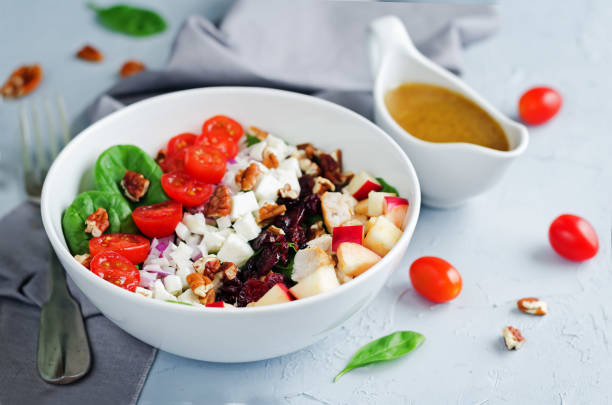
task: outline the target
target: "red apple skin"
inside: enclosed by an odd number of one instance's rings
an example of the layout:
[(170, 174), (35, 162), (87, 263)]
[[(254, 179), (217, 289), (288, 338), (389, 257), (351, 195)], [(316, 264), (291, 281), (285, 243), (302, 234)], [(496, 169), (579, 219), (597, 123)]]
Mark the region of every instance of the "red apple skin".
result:
[(399, 206), (404, 206), (408, 207), (409, 206), (409, 202), (405, 199), (400, 197), (392, 196), (387, 196), (385, 197), (384, 198), (385, 202), (384, 211), (386, 213), (391, 211), (395, 208)]
[(387, 196), (384, 201), (384, 216), (400, 229), (403, 229), (404, 218), (405, 218), (409, 204), (408, 200), (399, 197)]
[(344, 242), (350, 242), (362, 245), (363, 239), (363, 225), (352, 225), (350, 226), (341, 226), (333, 228), (332, 237), (332, 251), (336, 251), (337, 247)]
[(283, 283), (279, 283), (275, 284), (277, 285), (286, 293), (289, 298), (289, 299), (293, 300), (292, 294), (290, 292), (287, 286)]
[(225, 307), (225, 303), (222, 301), (217, 301), (210, 304), (207, 304), (206, 307), (223, 308)]
[(372, 191), (378, 191), (382, 190), (382, 186), (380, 184), (370, 181), (372, 180), (367, 180), (353, 195), (354, 198), (358, 200), (362, 200), (368, 197), (369, 192)]

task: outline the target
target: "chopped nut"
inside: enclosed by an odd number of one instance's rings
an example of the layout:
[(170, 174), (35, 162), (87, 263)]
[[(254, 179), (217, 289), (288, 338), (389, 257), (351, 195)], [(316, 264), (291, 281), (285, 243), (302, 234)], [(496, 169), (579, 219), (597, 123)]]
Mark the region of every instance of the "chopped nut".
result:
[(99, 207), (98, 209), (88, 216), (85, 222), (86, 226), (84, 232), (89, 233), (94, 237), (99, 237), (107, 230), (110, 225), (108, 218), (108, 214), (104, 207)]
[(285, 184), (278, 192), (281, 197), (296, 200), (299, 196), (299, 192), (296, 190), (291, 188), (290, 184)]
[(326, 234), (326, 231), (323, 224), (323, 221), (318, 221), (313, 224), (312, 224), (308, 230), (308, 239), (311, 240), (316, 238), (322, 235)]
[(315, 183), (313, 189), (313, 193), (321, 195), (327, 191), (335, 191), (336, 188), (334, 184), (329, 180), (323, 177), (319, 176), (315, 178)]
[(279, 205), (272, 203), (268, 203), (263, 206), (258, 210), (257, 217), (257, 223), (260, 224), (264, 222), (265, 220), (276, 217), (276, 216), (284, 214), (286, 211), (286, 205)]
[(17, 98), (25, 95), (31, 92), (37, 88), (42, 78), (42, 68), (37, 64), (33, 65), (24, 65), (13, 71), (9, 77), (0, 89), (0, 94), (6, 98)]
[(200, 303), (204, 305), (208, 305), (213, 303), (214, 301), (215, 303), (216, 295), (215, 290), (211, 288), (206, 294), (203, 298), (200, 298)]
[(213, 256), (206, 256), (198, 259), (193, 265), (194, 269), (196, 272), (208, 277), (211, 278), (219, 271), (220, 266), (220, 262), (218, 258)]
[(146, 66), (141, 62), (136, 60), (127, 60), (122, 66), (120, 70), (120, 76), (123, 77), (127, 77), (141, 72), (145, 70), (146, 70)]
[(223, 273), (224, 279), (224, 281), (230, 281), (235, 279), (237, 274), (238, 270), (237, 266), (234, 263), (230, 262), (226, 262), (221, 265), (220, 271)]
[(300, 150), (304, 150), (305, 154), (308, 159), (312, 159), (317, 153), (318, 152), (316, 148), (310, 143), (304, 143), (306, 144), (301, 144), (297, 145), (297, 149)]
[(519, 310), (525, 313), (533, 315), (537, 315), (542, 316), (547, 314), (547, 304), (546, 302), (533, 297), (528, 297), (530, 298), (525, 298), (521, 299), (517, 302), (517, 306)]
[(339, 149), (338, 149), (333, 153), (331, 155), (336, 161), (338, 163), (339, 169), (342, 173), (343, 169), (342, 151)]
[(318, 176), (321, 172), (321, 171), (318, 165), (314, 162), (309, 159), (305, 158), (302, 158), (298, 160), (298, 161), (300, 168), (304, 174), (312, 176)]
[(267, 147), (266, 147), (263, 152), (263, 159), (262, 163), (268, 168), (271, 169), (278, 168), (279, 164), (279, 162), (277, 156)]
[(285, 231), (273, 225), (272, 225), (267, 228), (267, 231), (271, 232), (277, 235), (285, 235)]
[(88, 253), (84, 253), (86, 254), (79, 255), (75, 255), (74, 258), (80, 263), (84, 266), (89, 269), (92, 258), (90, 254)]
[(206, 276), (196, 272), (191, 274), (187, 275), (186, 279), (189, 286), (194, 293), (200, 297), (206, 297), (209, 291), (213, 289), (212, 280)]
[(232, 201), (230, 192), (227, 186), (220, 185), (216, 188), (214, 192), (210, 198), (206, 207), (206, 216), (214, 218), (222, 217), (230, 214), (232, 206)]
[(268, 132), (262, 130), (254, 126), (250, 126), (248, 129), (248, 134), (255, 137), (261, 141), (268, 137)]
[(236, 175), (236, 183), (241, 186), (241, 190), (246, 191), (252, 190), (256, 183), (258, 178), (261, 173), (261, 169), (257, 163), (253, 162), (243, 171), (239, 171)]
[(103, 56), (99, 50), (94, 47), (90, 45), (86, 45), (77, 52), (76, 56), (81, 59), (92, 62), (99, 62), (103, 60)]
[(521, 347), (525, 340), (521, 333), (518, 329), (511, 326), (507, 326), (502, 329), (502, 333), (504, 338), (504, 342), (508, 350), (517, 350)]
[(124, 190), (124, 193), (127, 198), (134, 202), (138, 202), (146, 193), (150, 185), (150, 181), (141, 174), (137, 172), (126, 170), (125, 174), (121, 182), (121, 185)]

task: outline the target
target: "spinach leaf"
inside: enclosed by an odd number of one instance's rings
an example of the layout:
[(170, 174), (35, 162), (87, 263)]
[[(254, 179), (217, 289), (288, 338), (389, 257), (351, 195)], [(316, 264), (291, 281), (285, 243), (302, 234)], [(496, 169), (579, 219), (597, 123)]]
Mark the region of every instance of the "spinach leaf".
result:
[(347, 365), (334, 379), (334, 383), (344, 374), (352, 370), (372, 363), (391, 360), (402, 356), (410, 352), (421, 345), (425, 341), (425, 337), (421, 333), (410, 331), (397, 331), (388, 335), (375, 340), (361, 347), (351, 359)]
[(397, 189), (386, 182), (383, 178), (379, 177), (376, 177), (376, 179), (382, 186), (382, 190), (379, 191), (384, 192), (395, 193), (398, 197), (399, 195), (399, 193)]
[(323, 221), (323, 217), (319, 214), (316, 214), (306, 218), (306, 225), (309, 227), (319, 221)]
[(293, 271), (294, 261), (295, 255), (292, 255), (286, 266), (283, 266), (279, 264), (275, 265), (272, 271), (280, 273), (284, 275), (289, 279), (291, 279), (291, 276)]
[(256, 144), (261, 142), (262, 141), (255, 136), (248, 134), (246, 134), (246, 142), (249, 147)]
[[(94, 176), (97, 189), (118, 194), (133, 208), (143, 205), (149, 205), (159, 203), (168, 200), (168, 198), (163, 190), (161, 183), (162, 170), (154, 160), (145, 152), (136, 146), (132, 145), (115, 145), (102, 152), (97, 161), (95, 167)], [(129, 170), (140, 173), (151, 182), (148, 191), (140, 201), (136, 203), (128, 200), (124, 195), (123, 190), (120, 184), (125, 174), (126, 170)]]
[(127, 233), (139, 233), (132, 219), (130, 207), (122, 197), (116, 194), (100, 191), (88, 191), (78, 195), (69, 207), (65, 211), (62, 218), (62, 226), (64, 235), (67, 243), (72, 254), (81, 254), (89, 252), (88, 243), (91, 235), (84, 232), (86, 218), (99, 207), (105, 208), (108, 214), (110, 225), (107, 232), (114, 233), (120, 232)]
[(119, 4), (106, 8), (100, 7), (91, 3), (87, 6), (96, 12), (98, 20), (102, 25), (111, 30), (128, 35), (140, 37), (153, 35), (162, 32), (166, 29), (167, 25), (164, 19), (158, 14), (152, 10), (130, 6), (123, 4)]

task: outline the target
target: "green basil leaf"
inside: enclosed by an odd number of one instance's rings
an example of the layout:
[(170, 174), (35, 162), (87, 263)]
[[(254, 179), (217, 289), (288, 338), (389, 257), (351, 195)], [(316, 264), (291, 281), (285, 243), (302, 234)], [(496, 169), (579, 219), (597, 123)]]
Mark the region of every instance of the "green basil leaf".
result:
[(192, 306), (192, 304), (187, 302), (172, 300), (165, 300), (166, 302), (178, 304), (190, 306)]
[(151, 10), (122, 4), (118, 4), (107, 8), (99, 7), (91, 3), (87, 6), (96, 12), (98, 20), (102, 25), (111, 30), (128, 35), (140, 37), (148, 36), (163, 32), (167, 27), (165, 20), (157, 13)]
[(256, 144), (261, 142), (262, 141), (255, 136), (247, 134), (246, 137), (246, 142), (249, 147)]
[(402, 356), (410, 352), (421, 345), (425, 341), (425, 337), (421, 333), (410, 331), (397, 331), (388, 335), (375, 340), (361, 347), (351, 359), (347, 365), (333, 380), (335, 382), (344, 374), (356, 368), (362, 367), (373, 363), (391, 360)]
[[(96, 187), (100, 190), (115, 193), (121, 195), (129, 205), (133, 208), (143, 205), (149, 205), (159, 203), (169, 199), (163, 190), (161, 183), (162, 170), (155, 161), (146, 152), (134, 145), (115, 145), (104, 151), (99, 157), (96, 163), (94, 173)], [(120, 184), (127, 169), (141, 174), (151, 182), (147, 192), (139, 202), (135, 203), (125, 198), (123, 190)]]
[(84, 232), (86, 218), (100, 207), (105, 208), (108, 214), (109, 224), (108, 233), (139, 233), (132, 219), (130, 207), (122, 197), (114, 193), (110, 193), (101, 191), (88, 191), (78, 195), (69, 207), (65, 211), (62, 218), (62, 225), (64, 236), (72, 254), (79, 254), (88, 253), (89, 249), (88, 245), (91, 235)]
[(376, 177), (376, 179), (382, 186), (382, 190), (379, 191), (384, 192), (394, 193), (399, 196), (399, 193), (397, 189), (386, 182), (383, 178), (379, 177)]

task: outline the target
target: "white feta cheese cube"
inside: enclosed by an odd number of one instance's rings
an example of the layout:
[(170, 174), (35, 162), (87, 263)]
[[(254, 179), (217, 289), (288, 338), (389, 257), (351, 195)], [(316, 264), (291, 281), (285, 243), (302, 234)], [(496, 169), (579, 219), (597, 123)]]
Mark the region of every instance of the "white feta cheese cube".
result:
[(176, 227), (175, 229), (175, 233), (179, 236), (180, 239), (185, 240), (191, 235), (191, 233), (189, 229), (186, 225), (181, 222), (179, 222)]
[(232, 196), (232, 202), (231, 219), (235, 220), (247, 213), (249, 213), (258, 209), (257, 199), (252, 191), (238, 193)]
[(302, 173), (300, 169), (299, 163), (297, 159), (293, 157), (290, 157), (280, 163), (278, 169), (287, 171), (294, 172), (298, 178), (301, 177)]
[(288, 154), (287, 148), (287, 144), (282, 139), (275, 136), (271, 134), (267, 134), (266, 141), (268, 145), (268, 149), (277, 156), (278, 159), (281, 160), (285, 158)]
[(135, 293), (141, 295), (146, 298), (151, 298), (153, 297), (153, 293), (151, 290), (141, 287), (136, 287)]
[(156, 280), (153, 286), (153, 298), (161, 300), (174, 300), (177, 298), (171, 294), (165, 289), (164, 285), (160, 279)]
[(199, 298), (191, 289), (187, 289), (180, 295), (177, 298), (178, 301), (183, 302), (189, 303), (193, 305), (201, 305)]
[(231, 234), (235, 233), (233, 229), (232, 228), (228, 228), (217, 232), (221, 235), (225, 238), (226, 238)]
[(254, 252), (249, 244), (241, 238), (235, 234), (231, 234), (226, 240), (223, 245), (217, 256), (223, 262), (232, 262), (240, 267), (254, 254)]
[(197, 246), (201, 241), (203, 236), (195, 234), (190, 234), (185, 240), (184, 238), (185, 243), (190, 246), (193, 247)]
[(189, 260), (185, 260), (177, 263), (177, 267), (176, 276), (180, 277), (181, 285), (181, 289), (189, 288), (189, 284), (186, 279), (187, 275), (195, 272), (193, 265)]
[(280, 183), (276, 177), (271, 173), (262, 176), (260, 181), (255, 190), (255, 195), (258, 200), (265, 200), (276, 201), (279, 189), (283, 187), (284, 184)]
[(228, 216), (224, 216), (217, 219), (216, 220), (217, 226), (220, 230), (225, 229), (231, 227), (232, 223), (232, 222), (229, 215)]
[(203, 214), (199, 213), (193, 214), (185, 213), (182, 221), (184, 225), (188, 228), (191, 233), (202, 235), (206, 229), (206, 220)]
[(206, 245), (208, 251), (213, 253), (219, 251), (223, 244), (226, 238), (227, 237), (219, 232), (206, 232), (204, 235), (203, 241)]
[(261, 231), (261, 228), (257, 224), (254, 217), (251, 213), (247, 213), (236, 221), (233, 226), (237, 234), (247, 241), (251, 240), (257, 237)]
[(181, 278), (177, 275), (169, 275), (165, 277), (163, 281), (166, 291), (175, 296), (179, 295), (182, 291), (183, 287), (181, 280)]
[(264, 150), (268, 145), (266, 141), (262, 141), (250, 147), (249, 152), (249, 156), (253, 159), (260, 161), (263, 159), (263, 152)]
[(273, 175), (274, 175), (283, 188), (285, 184), (289, 184), (291, 188), (299, 193), (301, 189), (299, 183), (298, 178), (293, 170), (281, 170), (280, 168), (273, 171)]
[(185, 243), (180, 241), (179, 245), (174, 252), (170, 253), (170, 256), (174, 262), (178, 264), (180, 261), (189, 260), (193, 253), (193, 248)]

